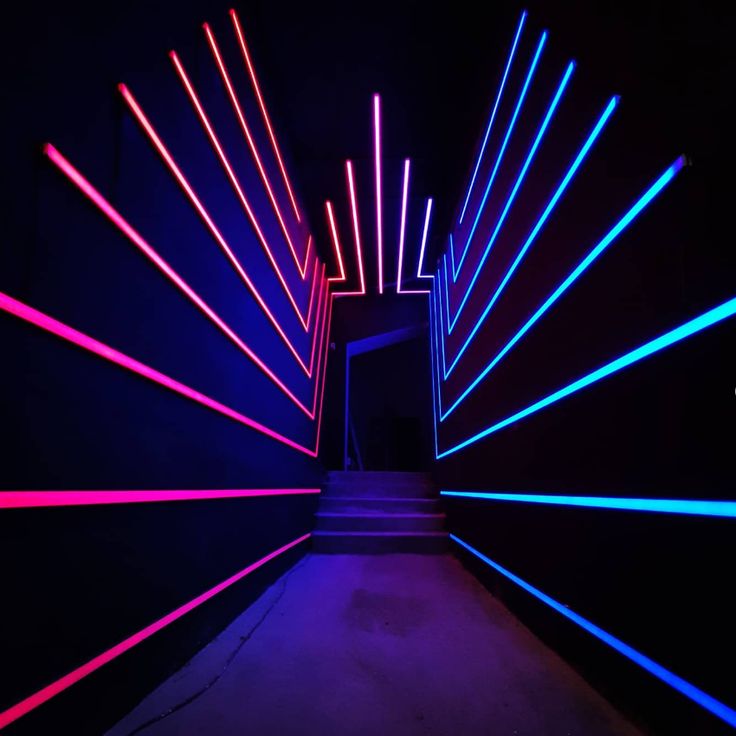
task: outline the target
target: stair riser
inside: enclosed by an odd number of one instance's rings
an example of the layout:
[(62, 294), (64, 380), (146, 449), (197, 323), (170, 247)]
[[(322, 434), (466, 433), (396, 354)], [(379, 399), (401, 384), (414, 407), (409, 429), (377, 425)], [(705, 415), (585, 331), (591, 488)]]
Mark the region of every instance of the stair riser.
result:
[(372, 498), (333, 498), (321, 496), (318, 508), (320, 512), (337, 513), (362, 513), (377, 512), (389, 514), (394, 513), (439, 513), (441, 508), (439, 500), (429, 499), (394, 499)]
[(402, 553), (425, 554), (443, 554), (449, 552), (449, 542), (447, 537), (371, 537), (337, 536), (322, 537), (317, 533), (312, 536), (312, 546), (313, 552), (321, 554), (381, 554)]
[(402, 484), (390, 485), (383, 485), (364, 483), (341, 483), (337, 484), (329, 483), (323, 487), (322, 493), (323, 497), (340, 496), (356, 498), (365, 497), (412, 498), (437, 498), (438, 494), (435, 488), (430, 485)]
[(318, 514), (316, 518), (316, 530), (341, 531), (409, 532), (436, 531), (443, 529), (445, 520), (443, 516), (434, 517), (429, 515), (422, 517), (409, 518), (400, 516), (382, 516), (376, 515), (354, 516), (322, 516)]
[(429, 474), (425, 473), (399, 472), (367, 471), (329, 471), (326, 477), (328, 482), (332, 481), (343, 482), (358, 482), (362, 481), (395, 482), (415, 483), (430, 482), (431, 478)]

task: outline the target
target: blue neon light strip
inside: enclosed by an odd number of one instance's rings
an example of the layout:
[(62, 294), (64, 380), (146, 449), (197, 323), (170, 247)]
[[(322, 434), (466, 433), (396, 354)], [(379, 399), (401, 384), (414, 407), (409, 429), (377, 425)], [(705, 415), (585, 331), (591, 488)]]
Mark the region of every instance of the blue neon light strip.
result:
[(732, 299), (645, 343), (639, 347), (604, 365), (525, 408), (479, 432), (471, 437), (439, 454), (438, 458), (445, 457), (458, 451), (563, 399), (570, 395), (662, 350), (720, 322), (736, 314), (736, 298)]
[(705, 516), (717, 517), (736, 518), (736, 501), (663, 499), (653, 498), (632, 498), (530, 494), (440, 490), (441, 495), (473, 499), (581, 507), (591, 508)]
[(449, 326), (449, 332), (452, 332), (474, 288), (494, 244), (539, 147), (575, 68), (575, 62), (570, 61), (558, 87), (524, 163), (517, 177), (516, 181), (481, 257), (453, 319)]
[(588, 153), (599, 136), (616, 107), (619, 101), (619, 97), (613, 97), (610, 101), (551, 198), (501, 282), (464, 342), (454, 359), (445, 373), (445, 380), (450, 375), (482, 325), (546, 222)]
[(575, 268), (526, 322), (513, 337), (459, 396), (440, 419), (442, 421), (454, 411), (533, 326), (616, 238), (667, 185), (685, 165), (685, 159), (682, 155), (662, 174), (604, 237)]
[(462, 255), (458, 263), (457, 272), (453, 272), (453, 281), (456, 281), (468, 251), (469, 246), (478, 224), (497, 172), (502, 160), (524, 100), (538, 63), (543, 48), (547, 38), (547, 31), (542, 34), (518, 100), (495, 164), (490, 176), (469, 234), (466, 240)]
[(672, 672), (582, 616), (578, 614), (505, 568), (453, 534), (450, 534), (450, 538), (505, 577), (569, 620), (576, 624), (654, 676), (731, 726), (736, 727), (736, 711)]
[(489, 121), (486, 130), (467, 192), (459, 219), (459, 223), (462, 224), (463, 220), (484, 153), (485, 149), (505, 86), (507, 78), (516, 50), (519, 39), (527, 16), (527, 12), (523, 11), (521, 17), (507, 62)]

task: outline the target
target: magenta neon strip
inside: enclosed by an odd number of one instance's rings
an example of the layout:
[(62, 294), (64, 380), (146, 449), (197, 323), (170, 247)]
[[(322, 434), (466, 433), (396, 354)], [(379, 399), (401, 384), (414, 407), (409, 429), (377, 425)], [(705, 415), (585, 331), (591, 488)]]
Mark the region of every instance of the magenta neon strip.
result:
[(349, 159), (346, 163), (346, 171), (350, 203), (351, 207), (352, 221), (355, 241), (360, 282), (360, 291), (338, 292), (333, 293), (335, 297), (346, 296), (357, 296), (364, 295), (366, 291), (360, 236), (360, 230), (358, 218), (357, 203), (352, 163)]
[(315, 443), (315, 457), (319, 454), (322, 420), (322, 412), (324, 404), (324, 399), (326, 380), (327, 365), (329, 354), (329, 334), (331, 325), (332, 309), (334, 300), (329, 300), (329, 312), (326, 322), (326, 337), (324, 345), (324, 358), (322, 370), (322, 384), (319, 409), (317, 417), (317, 429)]
[(381, 132), (380, 119), (381, 115), (380, 104), (380, 96), (376, 93), (373, 98), (374, 116), (374, 145), (375, 167), (376, 211), (377, 241), (378, 277), (379, 294), (383, 294), (383, 238), (382, 215), (382, 186), (381, 163)]
[(189, 298), (202, 313), (216, 326), (302, 411), (312, 418), (309, 410), (298, 398), (258, 356), (184, 280), (105, 199), (53, 145), (46, 144), (43, 150), (47, 156), (156, 267)]
[(130, 91), (124, 84), (120, 84), (119, 89), (125, 101), (175, 178), (202, 219), (219, 246), (243, 281), (289, 350), (295, 358), (305, 373), (310, 376), (308, 367), (269, 308), (255, 285), (247, 274), (191, 187)]
[(223, 60), (218, 46), (209, 24), (205, 23), (203, 27), (218, 68), (232, 105), (246, 139), (271, 203), (302, 279), (306, 275), (307, 264), (306, 258), (303, 265), (299, 265), (299, 260), (288, 228), (283, 217), (268, 176), (259, 154), (254, 140), (244, 115), (243, 111)]
[(333, 244), (338, 264), (339, 276), (329, 277), (328, 281), (333, 282), (342, 282), (346, 281), (346, 277), (343, 262), (337, 229), (332, 206), (331, 201), (326, 201), (326, 208)]
[(231, 9), (229, 13), (231, 17), (240, 46), (258, 102), (271, 142), (290, 200), (293, 209), (298, 222), (301, 222), (301, 217), (294, 194), (291, 187), (277, 142), (267, 110), (261, 92), (239, 20), (235, 10)]
[(252, 207), (247, 199), (208, 117), (190, 80), (178, 56), (175, 51), (171, 51), (169, 55), (214, 149), (241, 204), (284, 290), (305, 331), (309, 330), (309, 314), (306, 320), (300, 310), (281, 270), (278, 265), (266, 238), (258, 222)]
[(417, 272), (417, 278), (422, 279), (433, 279), (434, 275), (426, 275), (422, 274), (426, 245), (433, 202), (432, 198), (428, 198), (426, 207), (424, 223)]
[[(310, 376), (314, 376), (313, 370), (317, 341), (317, 335), (323, 327), (323, 324), (321, 328), (319, 321), (316, 321), (312, 338), (310, 364), (309, 368)], [(317, 302), (317, 315), (316, 320), (319, 320), (319, 316), (320, 306), (322, 302), (323, 285), (329, 288), (329, 284), (324, 277), (326, 265), (322, 263), (321, 276), (319, 280), (319, 296)], [(310, 413), (310, 418), (314, 418), (314, 409)], [(315, 376), (315, 386), (316, 388), (317, 379)], [(320, 344), (322, 339), (320, 336)], [(317, 281), (315, 278), (315, 284)]]
[(77, 668), (8, 709), (0, 713), (0, 728), (4, 728), (115, 659), (228, 588), (268, 562), (309, 538), (311, 534), (307, 533), (272, 552), (216, 585), (187, 603), (181, 606)]
[(34, 508), (145, 503), (262, 497), (316, 494), (321, 493), (319, 488), (282, 488), (276, 489), (206, 490), (132, 490), (122, 491), (100, 490), (78, 491), (0, 491), (0, 509)]
[(300, 452), (315, 457), (317, 453), (252, 419), (137, 360), (55, 319), (5, 294), (0, 291), (0, 309), (80, 347), (174, 392), (196, 402)]
[(410, 160), (406, 159), (404, 163), (404, 171), (402, 191), (402, 197), (398, 256), (397, 279), (397, 294), (429, 294), (429, 290), (409, 290), (403, 289), (401, 284), (402, 278), (404, 251), (405, 236), (408, 194), (410, 171)]

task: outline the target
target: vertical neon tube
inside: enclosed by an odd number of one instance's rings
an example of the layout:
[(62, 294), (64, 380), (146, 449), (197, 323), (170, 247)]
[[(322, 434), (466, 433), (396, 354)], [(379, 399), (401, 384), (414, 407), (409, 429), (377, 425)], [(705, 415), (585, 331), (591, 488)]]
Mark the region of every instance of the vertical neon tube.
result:
[(381, 119), (380, 96), (376, 93), (373, 98), (374, 135), (375, 174), (376, 208), (377, 246), (378, 281), (379, 294), (383, 294), (383, 239), (382, 216), (382, 183), (381, 160)]
[(397, 274), (397, 293), (402, 293), (402, 286), (401, 286), (405, 236), (407, 207), (410, 170), (410, 159), (405, 159), (404, 164), (402, 192), (399, 238)]
[(333, 293), (335, 297), (348, 296), (357, 296), (364, 295), (366, 292), (363, 264), (359, 222), (358, 217), (357, 202), (352, 162), (348, 160), (346, 163), (346, 172), (354, 235), (360, 282), (360, 291), (338, 292)]

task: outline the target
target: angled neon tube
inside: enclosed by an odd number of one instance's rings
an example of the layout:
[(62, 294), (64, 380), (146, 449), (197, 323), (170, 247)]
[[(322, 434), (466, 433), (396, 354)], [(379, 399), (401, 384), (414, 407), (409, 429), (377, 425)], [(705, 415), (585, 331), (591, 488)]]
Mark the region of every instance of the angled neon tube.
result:
[[(326, 328), (324, 344), (324, 357), (322, 369), (322, 386), (321, 390), (315, 444), (314, 457), (317, 457), (319, 453), (325, 389), (327, 370), (327, 365), (329, 354), (329, 345), (330, 347), (329, 337), (331, 325), (332, 309), (335, 300), (329, 299), (326, 301), (326, 321), (325, 319)], [(330, 302), (328, 307), (327, 302)]]
[(530, 248), (583, 161), (603, 129), (619, 101), (619, 97), (613, 97), (610, 101), (568, 170), (509, 268), (448, 368), (445, 374), (445, 379), (449, 376), (472, 341)]
[[(434, 439), (435, 459), (437, 459), (439, 454), (438, 425), (438, 414), (441, 410), (440, 400), (441, 398), (441, 382), (439, 376), (439, 355), (438, 338), (439, 330), (437, 320), (437, 307), (439, 283), (440, 277), (438, 273), (434, 281), (432, 291), (429, 302), (430, 320), (430, 348), (432, 389), (433, 407), (433, 431)], [(437, 387), (435, 390), (435, 371), (437, 375)]]
[(117, 228), (207, 317), (219, 329), (303, 412), (313, 419), (313, 415), (301, 401), (266, 364), (183, 279), (105, 199), (57, 149), (50, 144), (45, 144), (43, 151), (53, 164), (80, 189)]
[(293, 294), (286, 281), (285, 277), (278, 264), (256, 217), (255, 213), (243, 191), (238, 179), (229, 162), (221, 144), (192, 84), (185, 70), (181, 61), (175, 51), (171, 51), (169, 55), (211, 143), (242, 206), (272, 267), (276, 274), (283, 289), (287, 296), (305, 331), (309, 331), (309, 315), (305, 318), (296, 302)]
[(271, 438), (276, 441), (312, 457), (316, 456), (315, 452), (258, 422), (153, 368), (7, 295), (0, 291), (0, 309), (84, 349), (92, 353), (218, 413)]
[(315, 494), (321, 493), (319, 488), (275, 488), (269, 489), (214, 490), (133, 490), (121, 491), (117, 490), (79, 491), (0, 491), (0, 509), (16, 509), (130, 504), (135, 503), (153, 503), (179, 501), (193, 501)]
[[(323, 286), (328, 289), (330, 285), (325, 278), (326, 265), (322, 263), (321, 271), (321, 275), (319, 279), (317, 277), (317, 262), (315, 258), (315, 278), (313, 284), (320, 284), (317, 290), (318, 294), (317, 307), (316, 311), (317, 315), (312, 336), (310, 353), (309, 374), (310, 378), (314, 378), (316, 383), (316, 378), (313, 371), (315, 354), (318, 352), (317, 343), (317, 334), (321, 329), (319, 319), (320, 306), (322, 302), (322, 298)], [(314, 418), (314, 411), (309, 414), (310, 418)], [(311, 302), (310, 304), (310, 313), (311, 311)]]
[[(331, 302), (329, 298), (330, 283), (325, 279), (320, 289), (320, 299), (318, 308), (321, 309), (322, 318), (320, 322), (320, 333), (319, 340), (315, 342), (318, 352), (317, 364), (314, 383), (312, 405), (312, 416), (317, 418), (318, 423), (321, 422), (321, 416), (316, 415), (317, 403), (317, 397), (320, 379), (320, 369), (322, 362), (322, 345), (329, 345), (329, 328), (327, 324), (327, 319), (328, 309)], [(315, 330), (315, 340), (317, 330)], [(322, 299), (324, 293), (324, 302)], [(323, 264), (323, 272), (325, 267)]]
[(271, 185), (269, 178), (246, 120), (236, 92), (234, 88), (213, 33), (209, 25), (205, 23), (203, 27), (211, 50), (233, 108), (248, 145), (273, 208), (298, 270), (302, 279), (306, 278), (307, 260), (301, 265), (290, 233)]
[(297, 221), (301, 223), (301, 215), (285, 167), (275, 135), (260, 88), (245, 40), (241, 25), (235, 10), (231, 9), (229, 13), (232, 20), (241, 50), (262, 115), (279, 167)]
[(453, 272), (453, 282), (456, 281), (466, 257), (470, 243), (476, 230), (496, 176), (515, 126), (516, 122), (535, 72), (540, 57), (547, 38), (547, 34), (545, 30), (541, 36), (534, 56), (521, 91), (494, 166), (490, 175), (468, 236), (465, 240), (462, 254), (457, 264), (457, 272)]
[(365, 278), (364, 275), (359, 223), (358, 219), (357, 202), (352, 162), (348, 160), (346, 163), (346, 172), (352, 219), (359, 274), (360, 286), (360, 291), (334, 292), (334, 297), (351, 296), (360, 296), (366, 294)]
[(588, 508), (702, 516), (736, 518), (736, 501), (670, 499), (552, 495), (441, 490), (439, 494), (451, 497), (458, 497), (472, 499), (579, 507)]
[(440, 458), (453, 454), (486, 437), (552, 405), (573, 394), (613, 374), (724, 320), (736, 315), (736, 297), (669, 331), (587, 374), (504, 419), (495, 423), (465, 440), (440, 453)]
[(555, 290), (458, 397), (441, 418), (441, 422), (458, 407), (477, 386), (513, 348), (533, 326), (581, 275), (669, 183), (685, 165), (685, 158), (681, 156), (659, 177), (605, 236), (597, 244)]
[(346, 281), (346, 276), (344, 268), (339, 239), (332, 205), (330, 201), (326, 201), (326, 209), (331, 236), (338, 264), (339, 276), (329, 277), (328, 281), (337, 283)]
[(124, 84), (120, 84), (118, 88), (129, 108), (149, 138), (155, 148), (203, 221), (214, 239), (249, 290), (256, 301), (304, 372), (309, 376), (308, 366), (289, 339), (279, 322), (242, 266), (188, 182), (128, 88)]
[(307, 533), (282, 546), (201, 594), (187, 603), (179, 607), (80, 666), (15, 705), (0, 713), (0, 729), (11, 724), (126, 652), (236, 583), (271, 560), (291, 549), (310, 537), (312, 533)]
[(455, 535), (450, 533), (450, 538), (476, 557), (527, 592), (542, 602), (651, 674), (683, 695), (730, 725), (736, 727), (736, 711), (672, 672), (624, 642), (551, 597), (491, 559)]
[(497, 95), (477, 158), (459, 218), (459, 224), (462, 224), (464, 217), (475, 182), (497, 111), (505, 86), (508, 74), (514, 57), (519, 39), (527, 16), (527, 12), (523, 10), (518, 26), (501, 81)]
[(575, 67), (575, 62), (570, 62), (567, 67), (535, 138), (504, 207), (498, 219), (494, 229), (476, 266), (475, 270), (462, 299), (449, 326), (449, 332), (452, 332), (473, 290), (507, 216), (550, 123), (555, 113)]
[(382, 183), (381, 160), (381, 121), (380, 96), (376, 93), (373, 98), (375, 176), (376, 208), (378, 282), (379, 294), (383, 294), (384, 287), (383, 282), (383, 237), (382, 214)]
[(402, 280), (406, 223), (408, 194), (410, 171), (410, 160), (406, 159), (404, 163), (404, 170), (402, 190), (402, 199), (400, 221), (397, 274), (397, 294), (415, 295), (418, 294), (429, 294), (429, 290), (410, 290), (402, 288)]
[(428, 198), (425, 213), (419, 257), (417, 271), (417, 279), (432, 279), (435, 277), (431, 274), (427, 275), (422, 274), (427, 239), (433, 202), (432, 198)]

